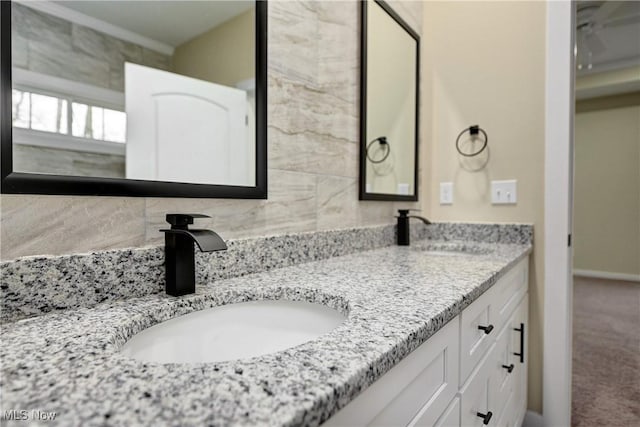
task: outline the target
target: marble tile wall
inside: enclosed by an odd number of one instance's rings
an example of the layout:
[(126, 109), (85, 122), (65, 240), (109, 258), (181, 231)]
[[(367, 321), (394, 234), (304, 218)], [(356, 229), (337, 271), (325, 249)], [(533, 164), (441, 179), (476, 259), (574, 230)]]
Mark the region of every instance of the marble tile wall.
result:
[(125, 159), (123, 155), (104, 154), (27, 145), (15, 144), (13, 148), (13, 170), (17, 172), (32, 173), (42, 173), (62, 175), (97, 177), (116, 178), (125, 178)]
[[(268, 200), (84, 197), (17, 195), (1, 196), (1, 235), (0, 258), (6, 260), (28, 255), (63, 254), (160, 244), (163, 236), (157, 230), (163, 226), (165, 212), (175, 211), (204, 213), (213, 217), (198, 224), (215, 230), (224, 238), (240, 238), (395, 223), (395, 210), (399, 207), (420, 207), (420, 203), (405, 203), (358, 201), (359, 45), (359, 3), (355, 1), (336, 2), (312, 1), (270, 1), (268, 8), (268, 177), (269, 181)], [(404, 19), (421, 33), (422, 7), (421, 2), (393, 1), (392, 5)]]
[(123, 41), (94, 30), (30, 8), (17, 3), (12, 3), (12, 38), (13, 66), (45, 74), (119, 91), (124, 91), (124, 62), (126, 61), (161, 69), (169, 70), (171, 66), (171, 57), (129, 42)]

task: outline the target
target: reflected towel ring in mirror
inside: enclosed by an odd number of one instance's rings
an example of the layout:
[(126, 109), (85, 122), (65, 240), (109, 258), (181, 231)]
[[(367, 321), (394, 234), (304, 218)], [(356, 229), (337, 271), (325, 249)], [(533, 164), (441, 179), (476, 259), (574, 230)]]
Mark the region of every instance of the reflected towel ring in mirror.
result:
[[(383, 177), (395, 174), (395, 163), (396, 165), (395, 152), (390, 151), (387, 159), (383, 162), (371, 165), (371, 169), (373, 173), (374, 177)], [(397, 176), (394, 180), (394, 185), (397, 186)]]
[[(473, 125), (468, 128), (464, 129), (458, 136), (456, 140), (456, 147), (459, 154), (466, 157), (471, 157), (476, 156), (486, 149), (488, 142), (488, 137), (485, 131), (478, 126), (480, 125)], [(466, 132), (470, 132), (472, 147), (475, 147), (475, 141), (479, 138), (476, 136), (480, 133), (484, 136), (484, 140), (479, 150), (473, 150), (469, 152), (465, 152), (461, 147), (461, 138)]]
[[(381, 136), (369, 142), (366, 148), (366, 155), (368, 160), (375, 164), (379, 164), (386, 160), (390, 153), (390, 146), (385, 136)], [(371, 146), (377, 141), (381, 147), (386, 147), (386, 150), (383, 148), (384, 153), (380, 159), (373, 159), (370, 154), (371, 150)]]

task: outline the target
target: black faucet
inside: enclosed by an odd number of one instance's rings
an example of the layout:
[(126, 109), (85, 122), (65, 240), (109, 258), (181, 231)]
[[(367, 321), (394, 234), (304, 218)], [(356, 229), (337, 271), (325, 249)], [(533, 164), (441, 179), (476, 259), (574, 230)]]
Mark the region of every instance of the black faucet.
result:
[(194, 241), (202, 252), (208, 252), (226, 250), (227, 246), (220, 236), (211, 230), (197, 229), (189, 229), (188, 225), (193, 223), (195, 218), (209, 218), (209, 216), (200, 214), (166, 214), (166, 221), (171, 224), (171, 229), (165, 229), (159, 230), (165, 233), (165, 256), (166, 278), (166, 293), (173, 296), (178, 296), (195, 293), (195, 266)]
[(420, 220), (427, 225), (431, 224), (431, 221), (421, 216), (409, 215), (409, 211), (420, 211), (416, 209), (401, 209), (397, 211), (399, 214), (397, 217), (397, 245), (408, 246), (410, 243), (410, 235), (409, 218), (415, 218)]

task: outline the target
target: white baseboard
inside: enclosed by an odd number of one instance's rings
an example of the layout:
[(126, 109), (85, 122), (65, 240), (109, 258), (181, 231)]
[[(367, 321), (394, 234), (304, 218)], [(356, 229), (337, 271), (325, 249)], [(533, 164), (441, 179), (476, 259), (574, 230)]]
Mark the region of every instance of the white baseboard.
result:
[(525, 414), (524, 419), (522, 425), (522, 427), (543, 427), (543, 418), (541, 414), (528, 410), (527, 410)]
[(636, 281), (640, 282), (640, 275), (622, 273), (618, 273), (602, 271), (586, 270), (578, 269), (574, 269), (572, 273), (576, 276), (594, 278), (609, 279), (613, 280)]

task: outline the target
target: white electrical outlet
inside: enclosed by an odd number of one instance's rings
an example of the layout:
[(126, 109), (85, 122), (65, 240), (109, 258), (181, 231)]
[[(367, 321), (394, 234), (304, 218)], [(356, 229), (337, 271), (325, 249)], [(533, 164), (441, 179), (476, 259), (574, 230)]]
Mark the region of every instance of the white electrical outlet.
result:
[(406, 183), (398, 183), (397, 186), (397, 194), (400, 195), (409, 195), (410, 184)]
[(492, 204), (517, 204), (517, 180), (503, 180), (501, 181), (491, 181), (492, 200)]
[(440, 205), (446, 205), (453, 204), (453, 182), (440, 182)]

